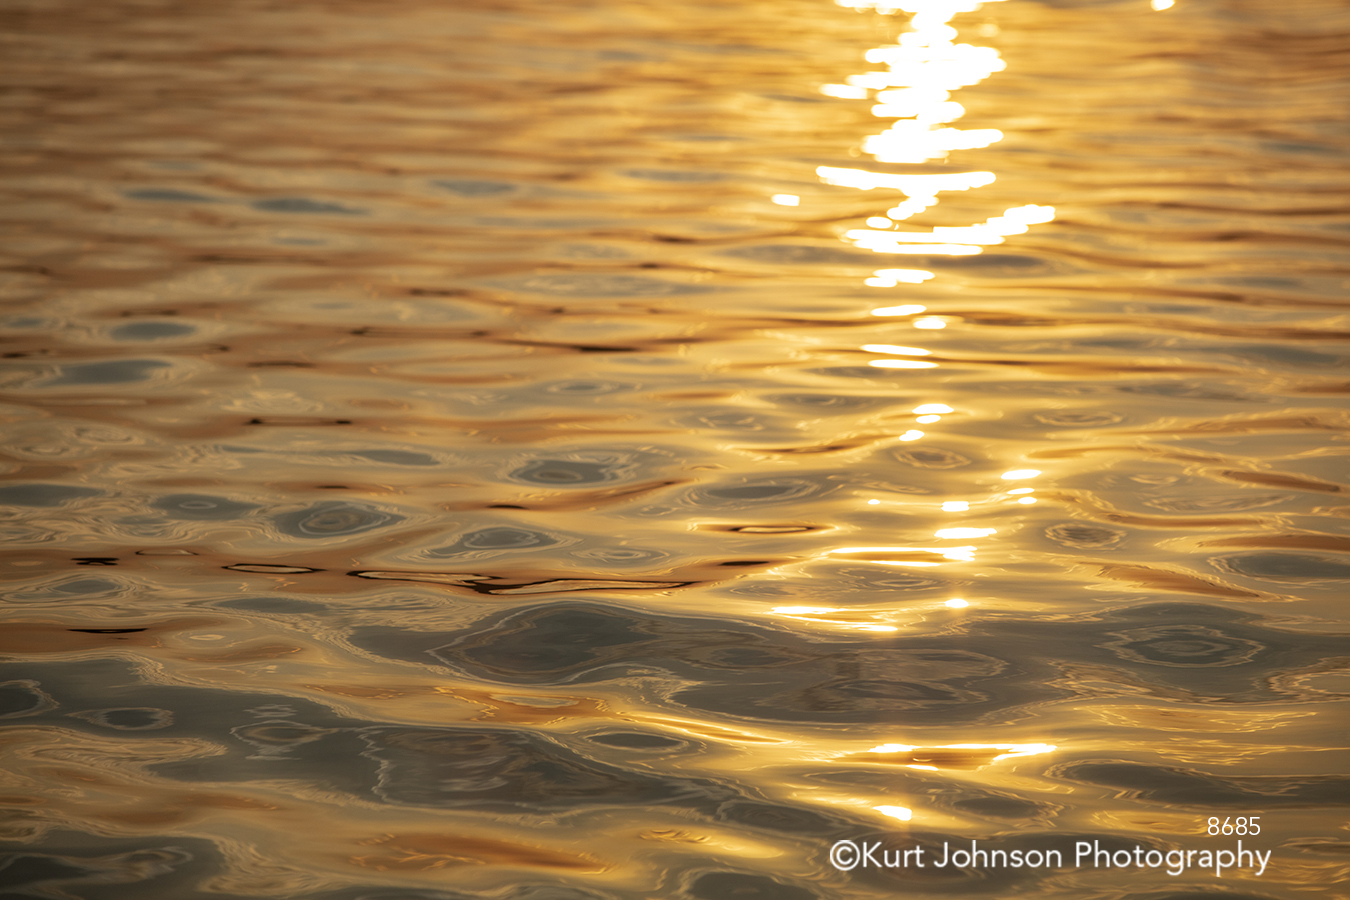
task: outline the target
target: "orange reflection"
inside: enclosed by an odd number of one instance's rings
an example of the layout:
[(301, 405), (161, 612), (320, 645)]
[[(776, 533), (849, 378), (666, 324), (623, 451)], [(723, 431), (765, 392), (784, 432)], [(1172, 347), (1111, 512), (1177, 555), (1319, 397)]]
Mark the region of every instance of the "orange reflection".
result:
[[(958, 14), (975, 11), (983, 4), (978, 0), (836, 0), (839, 6), (888, 14), (901, 10), (912, 14), (909, 33), (902, 34), (894, 45), (873, 48), (864, 55), (868, 62), (886, 65), (886, 69), (849, 76), (844, 84), (822, 85), (823, 95), (859, 101), (875, 91), (873, 115), (897, 120), (888, 129), (864, 138), (860, 149), (882, 163), (919, 164), (946, 159), (952, 151), (986, 148), (1004, 137), (998, 129), (961, 129), (947, 126), (964, 115), (965, 107), (951, 99), (953, 91), (976, 84), (1007, 67), (994, 48), (954, 42), (958, 31), (948, 23)], [(1006, 236), (1025, 233), (1030, 225), (1053, 221), (1054, 208), (1032, 204), (1011, 208), (976, 225), (897, 232), (895, 225), (937, 204), (939, 192), (979, 187), (992, 183), (996, 176), (989, 172), (900, 175), (884, 174), (861, 169), (821, 166), (816, 174), (828, 184), (867, 190), (882, 188), (901, 191), (906, 198), (882, 215), (868, 217), (869, 228), (848, 230), (843, 238), (859, 247), (882, 253), (963, 256), (980, 254), (983, 246), (1003, 243)], [(868, 285), (892, 287), (911, 279), (888, 277), (882, 270), (866, 281)], [(1152, 0), (1157, 5), (1172, 0)]]

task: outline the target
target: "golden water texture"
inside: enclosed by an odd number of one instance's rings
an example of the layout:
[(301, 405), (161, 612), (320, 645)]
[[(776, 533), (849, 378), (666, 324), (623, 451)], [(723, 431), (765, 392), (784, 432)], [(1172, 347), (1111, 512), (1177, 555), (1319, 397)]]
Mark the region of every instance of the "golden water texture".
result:
[[(1345, 580), (1347, 575), (1347, 85), (1350, 9), (1331, 0), (1182, 0), (1162, 11), (1139, 2), (936, 2), (891, 12), (811, 0), (6, 1), (3, 11), (3, 311), (0, 655), (4, 897), (97, 900), (579, 900), (933, 897), (1332, 897), (1347, 877)], [(1208, 835), (1208, 821), (1258, 817), (1265, 871), (1074, 866), (1074, 846), (1196, 852), (1235, 848), (1238, 836)], [(927, 849), (929, 866), (839, 871), (828, 857), (837, 840)], [(932, 864), (973, 839), (986, 849), (1062, 851), (1064, 867)]]

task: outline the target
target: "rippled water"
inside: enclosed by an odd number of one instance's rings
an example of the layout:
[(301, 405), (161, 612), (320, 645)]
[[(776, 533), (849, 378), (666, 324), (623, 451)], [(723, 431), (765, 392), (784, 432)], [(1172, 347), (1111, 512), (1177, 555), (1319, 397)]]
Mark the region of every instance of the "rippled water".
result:
[[(930, 0), (893, 13), (811, 0), (754, 2), (571, 0), (224, 2), (5, 2), (0, 534), (4, 539), (0, 685), (4, 897), (367, 900), (735, 900), (905, 896), (1145, 898), (1334, 896), (1346, 879), (1347, 549), (1347, 94), (1350, 9), (1331, 0), (1124, 2)], [(1237, 847), (1207, 824), (1257, 816), (1264, 870), (1076, 864), (1075, 847), (1211, 852)], [(987, 849), (1063, 852), (1064, 867), (935, 864), (973, 839)], [(841, 871), (831, 848), (878, 841), (931, 862)]]

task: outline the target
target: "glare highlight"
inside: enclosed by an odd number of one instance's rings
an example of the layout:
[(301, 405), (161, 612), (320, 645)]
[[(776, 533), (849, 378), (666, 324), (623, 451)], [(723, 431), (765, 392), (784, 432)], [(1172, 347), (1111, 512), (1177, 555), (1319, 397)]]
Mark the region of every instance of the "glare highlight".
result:
[(988, 528), (957, 527), (941, 529), (935, 532), (935, 536), (944, 539), (966, 539), (984, 537), (997, 533), (996, 529)]
[[(885, 317), (914, 315), (926, 311), (926, 306), (910, 304), (873, 309), (870, 314), (873, 316)], [(880, 270), (883, 271), (915, 271), (913, 270)], [(923, 273), (931, 277), (932, 273)]]
[(907, 808), (897, 806), (885, 805), (873, 807), (874, 810), (881, 813), (886, 816), (903, 821), (910, 821), (912, 817), (912, 811)]
[[(875, 271), (872, 277), (865, 279), (865, 284), (876, 287), (895, 287), (902, 283), (917, 284), (922, 283), (935, 277), (933, 273), (922, 270), (906, 269), (881, 269)], [(924, 307), (899, 307), (922, 311)], [(873, 315), (884, 314), (874, 310)]]

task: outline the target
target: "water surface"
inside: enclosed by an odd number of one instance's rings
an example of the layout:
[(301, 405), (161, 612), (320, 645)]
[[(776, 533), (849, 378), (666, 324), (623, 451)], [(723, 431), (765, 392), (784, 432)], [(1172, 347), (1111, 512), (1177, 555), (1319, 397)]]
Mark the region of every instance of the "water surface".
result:
[[(190, 4), (16, 0), (5, 6), (0, 534), (0, 716), (4, 717), (2, 896), (94, 900), (587, 900), (882, 897), (1281, 898), (1335, 895), (1346, 876), (1347, 516), (1347, 9), (1328, 0), (1147, 3), (1007, 0), (958, 13), (955, 1), (889, 12), (810, 1), (495, 0)], [(1256, 816), (1268, 866), (1214, 871), (1072, 865), (1075, 845), (1163, 852), (1236, 848), (1208, 822)], [(943, 845), (1065, 853), (1065, 867), (840, 868), (829, 853), (842, 840), (942, 853)]]

